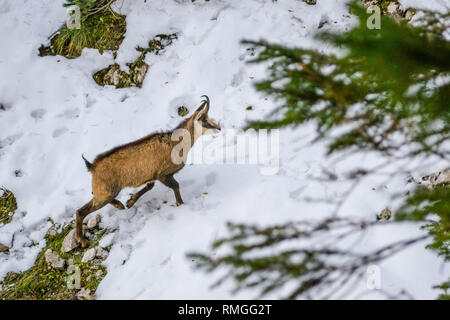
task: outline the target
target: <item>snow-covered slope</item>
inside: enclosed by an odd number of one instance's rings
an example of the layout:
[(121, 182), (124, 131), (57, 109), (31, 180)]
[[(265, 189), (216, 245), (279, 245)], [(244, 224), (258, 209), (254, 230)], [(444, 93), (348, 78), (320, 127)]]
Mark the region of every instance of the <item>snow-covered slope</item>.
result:
[[(311, 40), (320, 22), (329, 21), (324, 27), (342, 31), (354, 23), (343, 0), (319, 0), (317, 5), (311, 6), (297, 0), (229, 0), (197, 1), (183, 0), (119, 1), (118, 10), (127, 16), (127, 31), (116, 60), (123, 67), (138, 56), (135, 46), (143, 46), (157, 34), (179, 32), (179, 39), (160, 56), (148, 55), (146, 60), (150, 68), (142, 88), (117, 89), (97, 86), (91, 74), (115, 62), (111, 52), (100, 55), (96, 50), (85, 49), (81, 57), (69, 61), (61, 56), (38, 58), (37, 49), (66, 19), (61, 0), (1, 0), (0, 5), (0, 101), (8, 109), (0, 112), (0, 184), (15, 192), (19, 207), (12, 223), (0, 227), (0, 242), (14, 244), (9, 255), (0, 253), (0, 280), (10, 271), (21, 271), (30, 267), (45, 242), (43, 236), (50, 225), (48, 217), (60, 223), (74, 219), (75, 211), (91, 198), (90, 176), (80, 157), (82, 153), (89, 159), (114, 146), (139, 138), (153, 131), (174, 128), (181, 119), (175, 110), (182, 103), (192, 110), (197, 106), (201, 95), (208, 94), (212, 101), (210, 116), (219, 121), (224, 129), (239, 128), (249, 119), (258, 119), (271, 111), (276, 103), (256, 92), (252, 84), (265, 75), (265, 66), (246, 64), (251, 54), (239, 41), (243, 39), (262, 39), (294, 46), (322, 46)], [(177, 175), (185, 205), (176, 208), (172, 191), (159, 184), (131, 209), (119, 212), (111, 206), (100, 209), (104, 227), (120, 229), (110, 239), (114, 245), (105, 263), (109, 272), (98, 288), (97, 296), (104, 299), (229, 298), (254, 298), (256, 293), (248, 290), (231, 296), (230, 284), (211, 290), (214, 278), (197, 271), (186, 257), (186, 252), (207, 250), (211, 242), (224, 233), (226, 221), (242, 221), (264, 224), (279, 223), (295, 219), (320, 218), (330, 214), (331, 205), (301, 201), (305, 197), (333, 198), (341, 194), (343, 183), (329, 184), (309, 179), (328, 165), (324, 145), (308, 145), (313, 135), (313, 126), (305, 126), (297, 129), (283, 129), (280, 134), (280, 168), (275, 175), (263, 175), (257, 165), (221, 164), (189, 164)], [(440, 260), (420, 243), (381, 265), (382, 287), (394, 293), (405, 287), (415, 298), (433, 298), (438, 294), (430, 288), (447, 277), (449, 270), (442, 267)], [(389, 191), (405, 182), (380, 180), (366, 180), (345, 204), (340, 214), (371, 219), (383, 208), (390, 205)], [(416, 224), (393, 228), (388, 225), (367, 235), (360, 244), (362, 249), (369, 250), (394, 240), (421, 234)], [(378, 162), (377, 158), (366, 156), (327, 169), (338, 175), (355, 164)], [(118, 200), (126, 201), (131, 190), (123, 190)], [(371, 190), (383, 181), (387, 188)], [(368, 297), (382, 297), (373, 291)], [(248, 105), (254, 106), (252, 111), (245, 110)], [(365, 279), (360, 286), (365, 289)]]

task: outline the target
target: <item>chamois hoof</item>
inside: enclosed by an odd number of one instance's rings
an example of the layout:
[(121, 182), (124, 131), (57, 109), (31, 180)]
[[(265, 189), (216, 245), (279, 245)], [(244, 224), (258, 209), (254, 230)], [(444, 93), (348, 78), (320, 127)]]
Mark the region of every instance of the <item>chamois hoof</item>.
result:
[(120, 210), (124, 210), (125, 208), (125, 207), (119, 200), (115, 199), (113, 200), (109, 203), (117, 209)]
[(126, 202), (127, 208), (130, 208), (135, 204), (136, 200), (135, 201), (133, 197), (132, 197)]
[(176, 206), (179, 206), (183, 204), (185, 202), (182, 201), (180, 202), (176, 202)]
[(87, 239), (83, 238), (80, 243), (81, 247), (84, 248), (88, 247), (89, 243)]
[(80, 244), (82, 248), (86, 248), (89, 244), (89, 242), (85, 237), (81, 237), (81, 238), (76, 236), (75, 238), (76, 242)]

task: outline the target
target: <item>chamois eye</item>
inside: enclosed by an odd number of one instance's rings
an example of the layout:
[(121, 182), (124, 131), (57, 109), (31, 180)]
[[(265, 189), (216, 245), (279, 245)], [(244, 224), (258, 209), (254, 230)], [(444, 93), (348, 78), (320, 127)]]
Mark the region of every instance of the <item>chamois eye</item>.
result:
[(209, 123), (210, 122), (204, 121), (203, 123), (203, 127), (209, 129), (214, 129), (214, 126)]

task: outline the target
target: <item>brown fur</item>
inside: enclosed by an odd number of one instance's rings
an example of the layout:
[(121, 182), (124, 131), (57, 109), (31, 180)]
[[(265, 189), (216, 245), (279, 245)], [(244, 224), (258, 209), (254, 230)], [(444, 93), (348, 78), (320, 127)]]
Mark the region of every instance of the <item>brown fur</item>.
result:
[[(92, 173), (92, 187), (93, 199), (76, 211), (76, 239), (81, 243), (83, 247), (87, 245), (87, 240), (83, 237), (82, 224), (85, 217), (90, 213), (110, 204), (120, 210), (125, 209), (124, 205), (115, 198), (123, 188), (130, 187), (136, 188), (145, 184), (144, 188), (131, 196), (127, 203), (128, 208), (132, 207), (137, 200), (154, 186), (154, 182), (158, 180), (173, 190), (175, 195), (177, 205), (181, 205), (183, 201), (179, 191), (179, 186), (173, 175), (184, 167), (184, 163), (178, 164), (173, 163), (171, 157), (172, 149), (180, 142), (171, 140), (172, 131), (170, 132), (154, 133), (132, 142), (114, 148), (98, 155), (91, 165), (83, 156), (89, 171)], [(188, 130), (191, 136), (191, 147), (195, 141), (194, 124), (197, 120), (201, 126), (201, 134), (205, 134), (206, 130), (212, 128), (220, 131), (220, 127), (208, 118), (209, 104), (209, 99), (205, 96), (207, 100), (186, 120), (176, 128)]]

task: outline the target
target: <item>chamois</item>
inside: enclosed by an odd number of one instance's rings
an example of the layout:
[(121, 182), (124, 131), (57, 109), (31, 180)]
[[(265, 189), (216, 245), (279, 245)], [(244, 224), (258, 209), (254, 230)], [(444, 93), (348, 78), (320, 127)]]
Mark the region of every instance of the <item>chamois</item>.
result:
[[(178, 182), (172, 176), (184, 167), (187, 154), (197, 138), (201, 135), (220, 131), (221, 127), (208, 117), (210, 102), (208, 96), (201, 96), (205, 98), (198, 109), (188, 118), (184, 121), (173, 131), (151, 134), (130, 143), (116, 147), (97, 156), (92, 164), (82, 156), (88, 170), (92, 175), (92, 188), (93, 198), (86, 204), (76, 211), (76, 227), (75, 238), (83, 247), (87, 247), (87, 241), (84, 237), (82, 227), (84, 218), (89, 214), (109, 204), (120, 210), (126, 209), (116, 197), (123, 188), (128, 187), (136, 188), (145, 184), (141, 190), (131, 196), (127, 202), (127, 207), (131, 208), (140, 197), (153, 188), (155, 181), (159, 181), (174, 191), (177, 206), (181, 205), (183, 201), (180, 194)], [(187, 147), (178, 151), (181, 142)], [(177, 156), (182, 157), (182, 161), (176, 160)]]

